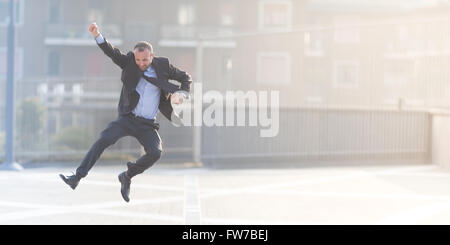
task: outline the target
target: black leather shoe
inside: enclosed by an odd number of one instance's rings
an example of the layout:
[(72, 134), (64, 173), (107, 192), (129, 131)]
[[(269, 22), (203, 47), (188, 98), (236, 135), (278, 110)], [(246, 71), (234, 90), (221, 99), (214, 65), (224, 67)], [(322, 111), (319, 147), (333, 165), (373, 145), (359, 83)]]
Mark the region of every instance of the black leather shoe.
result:
[(60, 178), (74, 190), (77, 186), (81, 178), (75, 174), (70, 176), (65, 176), (61, 174), (60, 173)]
[(129, 202), (130, 199), (129, 198), (130, 189), (131, 179), (130, 179), (126, 176), (126, 172), (122, 172), (124, 173), (119, 174), (118, 178), (121, 184), (121, 192), (123, 199), (127, 202)]

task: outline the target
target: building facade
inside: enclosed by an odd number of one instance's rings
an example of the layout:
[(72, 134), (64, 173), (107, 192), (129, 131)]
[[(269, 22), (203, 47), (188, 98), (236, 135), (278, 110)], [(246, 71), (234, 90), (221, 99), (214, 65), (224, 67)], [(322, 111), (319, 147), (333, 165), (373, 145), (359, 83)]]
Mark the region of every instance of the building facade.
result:
[[(68, 127), (85, 127), (93, 134), (98, 134), (106, 124), (117, 116), (116, 108), (121, 86), (119, 70), (99, 49), (87, 29), (91, 22), (97, 22), (104, 37), (124, 52), (131, 50), (137, 41), (146, 40), (153, 44), (156, 56), (166, 56), (176, 66), (189, 72), (196, 82), (201, 82), (205, 91), (279, 91), (281, 108), (379, 108), (400, 109), (404, 106), (450, 106), (450, 87), (448, 83), (450, 23), (446, 16), (450, 11), (449, 4), (441, 1), (355, 1), (303, 0), (164, 0), (134, 0), (130, 1), (110, 0), (45, 0), (41, 1), (15, 0), (16, 46), (16, 104), (29, 97), (37, 97), (46, 108), (45, 123), (46, 135), (51, 136)], [(0, 0), (0, 87), (3, 91), (6, 74), (6, 38), (8, 19), (8, 0)], [(188, 153), (193, 133), (185, 133), (181, 144), (168, 141), (169, 147)], [(136, 148), (137, 141), (120, 141), (116, 148)], [(160, 116), (163, 127), (172, 127)], [(4, 95), (0, 94), (0, 106), (4, 106)], [(174, 134), (183, 134), (181, 129)]]

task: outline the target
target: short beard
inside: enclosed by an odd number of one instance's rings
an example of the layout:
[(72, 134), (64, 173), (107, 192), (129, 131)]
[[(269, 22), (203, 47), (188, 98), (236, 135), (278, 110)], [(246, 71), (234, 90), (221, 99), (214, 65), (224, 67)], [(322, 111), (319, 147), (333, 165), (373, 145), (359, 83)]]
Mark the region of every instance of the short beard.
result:
[(151, 66), (149, 65), (145, 67), (146, 68), (142, 70), (141, 68), (142, 67), (138, 67), (141, 69), (141, 71), (145, 71)]

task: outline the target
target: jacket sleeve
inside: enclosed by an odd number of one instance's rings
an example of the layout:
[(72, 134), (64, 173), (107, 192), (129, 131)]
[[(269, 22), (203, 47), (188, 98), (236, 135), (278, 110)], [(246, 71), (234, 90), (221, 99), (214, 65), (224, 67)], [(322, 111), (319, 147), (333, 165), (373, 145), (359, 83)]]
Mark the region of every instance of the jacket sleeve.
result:
[(123, 69), (127, 63), (128, 55), (122, 53), (119, 49), (115, 47), (105, 39), (104, 38), (104, 42), (99, 44), (98, 45), (107, 56), (111, 58), (113, 62)]
[(177, 68), (171, 64), (169, 62), (169, 70), (168, 75), (169, 73), (169, 79), (177, 81), (181, 83), (180, 89), (186, 91), (186, 92), (190, 92), (191, 82), (192, 84), (192, 78), (188, 73)]

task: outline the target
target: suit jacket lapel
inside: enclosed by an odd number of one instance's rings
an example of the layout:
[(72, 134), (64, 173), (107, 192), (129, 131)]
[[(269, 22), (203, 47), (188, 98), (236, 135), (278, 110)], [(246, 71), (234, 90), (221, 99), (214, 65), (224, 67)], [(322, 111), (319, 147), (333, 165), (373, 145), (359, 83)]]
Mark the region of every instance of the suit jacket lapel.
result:
[(161, 74), (161, 69), (160, 64), (159, 64), (157, 59), (153, 59), (152, 64), (153, 69), (154, 69), (157, 76), (157, 79), (146, 77), (148, 76), (143, 75), (144, 79), (163, 90), (164, 94), (165, 92), (165, 96), (167, 99), (167, 93), (173, 93), (179, 90), (177, 86), (168, 82), (166, 82), (162, 79)]
[(157, 59), (154, 58), (151, 65), (154, 69), (156, 73), (157, 77), (157, 79), (160, 79), (161, 78), (160, 71), (160, 67)]

